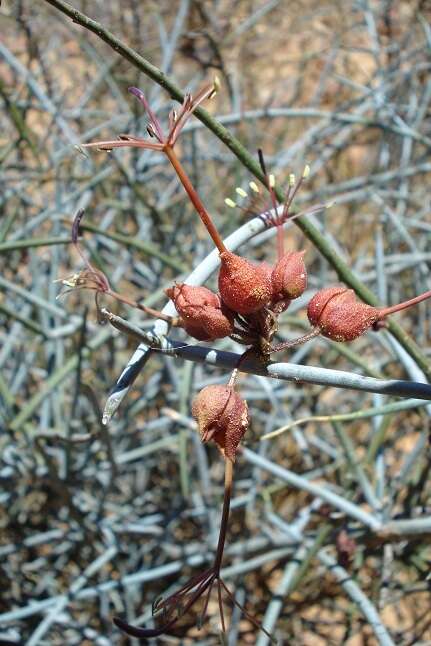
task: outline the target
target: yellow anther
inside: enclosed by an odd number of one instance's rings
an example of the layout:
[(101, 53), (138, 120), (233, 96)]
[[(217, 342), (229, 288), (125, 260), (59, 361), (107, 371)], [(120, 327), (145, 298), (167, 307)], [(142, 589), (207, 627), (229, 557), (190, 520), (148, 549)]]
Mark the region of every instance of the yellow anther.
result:
[(210, 99), (213, 98), (220, 89), (221, 84), (219, 79), (218, 76), (215, 76), (213, 82), (213, 88), (208, 98)]
[(289, 176), (289, 185), (293, 187), (296, 181), (295, 174), (291, 173)]
[(272, 188), (274, 188), (275, 184), (275, 176), (272, 174), (270, 174), (269, 177), (269, 186)]
[(309, 177), (310, 173), (310, 166), (307, 164), (306, 164), (303, 171), (303, 179), (307, 179)]
[(71, 288), (75, 288), (79, 283), (80, 275), (79, 273), (75, 273), (69, 277), (56, 279), (52, 282), (56, 283), (60, 283), (64, 286)]
[(236, 189), (236, 193), (243, 198), (247, 196), (246, 190), (245, 192), (241, 187), (237, 187)]
[(259, 193), (260, 191), (258, 185), (253, 181), (252, 181), (248, 183), (250, 187), (255, 193)]
[(230, 198), (227, 198), (224, 200), (226, 205), (232, 208), (235, 208), (237, 206), (235, 202)]

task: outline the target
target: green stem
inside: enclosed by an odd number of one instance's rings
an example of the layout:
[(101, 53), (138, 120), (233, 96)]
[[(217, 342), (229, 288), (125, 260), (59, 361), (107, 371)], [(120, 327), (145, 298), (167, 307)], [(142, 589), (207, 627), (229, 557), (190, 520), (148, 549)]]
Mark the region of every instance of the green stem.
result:
[(285, 594), (286, 596), (291, 594), (298, 586), (309, 570), (312, 563), (318, 552), (329, 536), (332, 530), (331, 524), (324, 524), (319, 529), (316, 538), (308, 550), (300, 564), (297, 571), (288, 588)]
[(0, 253), (8, 251), (12, 251), (44, 246), (49, 246), (63, 244), (71, 244), (72, 241), (70, 237), (35, 238), (23, 239), (0, 242)]
[[(182, 103), (184, 94), (167, 76), (97, 22), (93, 20), (63, 0), (44, 0), (76, 22), (95, 34), (138, 69), (167, 91), (172, 98)], [(304, 234), (319, 250), (335, 270), (342, 281), (353, 289), (361, 298), (365, 302), (371, 305), (378, 306), (377, 300), (373, 293), (359, 280), (316, 227), (303, 217), (294, 221)], [(194, 113), (200, 121), (220, 139), (252, 174), (265, 184), (265, 177), (258, 163), (242, 144), (220, 123), (206, 111), (202, 107), (198, 107)], [(393, 335), (416, 362), (426, 375), (431, 379), (431, 366), (427, 358), (409, 335), (396, 322), (388, 321), (388, 328)], [(284, 202), (284, 196), (278, 188), (276, 195), (280, 202)]]
[(113, 240), (130, 248), (134, 248), (143, 253), (157, 258), (170, 267), (182, 273), (187, 270), (183, 264), (176, 260), (159, 251), (157, 247), (151, 243), (140, 240), (134, 237), (115, 232), (106, 231), (100, 228), (88, 221), (80, 223), (80, 230), (88, 231), (99, 234), (99, 235)]

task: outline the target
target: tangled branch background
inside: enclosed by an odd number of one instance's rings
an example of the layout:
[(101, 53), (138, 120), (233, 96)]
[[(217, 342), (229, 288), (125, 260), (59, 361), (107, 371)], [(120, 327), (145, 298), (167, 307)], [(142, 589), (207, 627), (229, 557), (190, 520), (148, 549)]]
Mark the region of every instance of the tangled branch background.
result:
[[(272, 637), (285, 644), (413, 644), (431, 639), (429, 575), (431, 520), (429, 468), (429, 304), (426, 300), (387, 320), (387, 328), (363, 332), (384, 317), (385, 308), (429, 291), (430, 67), (431, 30), (425, 2), (244, 2), (123, 3), (99, 2), (24, 1), (1, 7), (1, 133), (0, 308), (0, 528), (0, 638), (16, 644), (113, 644), (127, 640), (111, 619), (121, 615), (129, 625), (150, 627), (154, 609), (180, 615), (164, 643), (220, 643), (222, 630), (228, 644), (268, 644)], [(305, 252), (308, 283), (273, 304), (278, 324), (250, 322), (243, 304), (228, 303), (238, 316), (223, 312), (233, 332), (214, 336), (192, 326), (173, 326), (166, 337), (175, 309), (166, 302), (165, 289), (181, 314), (182, 283), (216, 289), (217, 252), (172, 171), (173, 159), (162, 153), (157, 125), (127, 93), (128, 86), (142, 88), (150, 109), (164, 120), (183, 87), (195, 95), (216, 74), (221, 88), (208, 106), (215, 119), (200, 109), (183, 127), (179, 144), (181, 163), (229, 249), (257, 263), (275, 265), (284, 250)], [(224, 389), (246, 344), (260, 350), (244, 359), (234, 387), (247, 402), (251, 423), (238, 452), (224, 559), (217, 547), (223, 491), (223, 461), (215, 447), (202, 447), (191, 412), (191, 400), (201, 389)], [(363, 301), (367, 320), (359, 336), (337, 338), (306, 306), (318, 291), (343, 282), (358, 293), (344, 299), (346, 318), (353, 302)], [(284, 203), (278, 187), (296, 186), (292, 174), (307, 181), (295, 197), (295, 211), (307, 212), (281, 231), (257, 197), (255, 187), (266, 189), (270, 208)], [(154, 144), (136, 147), (136, 139), (121, 137), (121, 150), (99, 155), (84, 149), (88, 142), (112, 141), (124, 131)], [(178, 595), (210, 590), (191, 607)], [(289, 348), (270, 363), (268, 343)], [(320, 331), (297, 346), (294, 341), (310, 331), (310, 322)], [(70, 234), (74, 213), (85, 208), (85, 216)], [(172, 144), (181, 130), (171, 114)], [(71, 293), (59, 300), (59, 277)], [(90, 287), (98, 292), (96, 309), (90, 293), (75, 287)], [(259, 165), (256, 149), (266, 153)]]

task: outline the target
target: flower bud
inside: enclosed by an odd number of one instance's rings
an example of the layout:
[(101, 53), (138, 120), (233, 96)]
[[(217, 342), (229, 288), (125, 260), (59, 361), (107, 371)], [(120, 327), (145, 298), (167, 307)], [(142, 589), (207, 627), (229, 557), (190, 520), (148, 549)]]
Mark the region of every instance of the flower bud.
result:
[(292, 300), (302, 295), (307, 286), (307, 273), (303, 258), (305, 251), (298, 252), (289, 252), (283, 255), (276, 265), (271, 276), (272, 285), (273, 301), (276, 302), (287, 299)]
[(308, 305), (307, 313), (309, 321), (314, 327), (318, 327), (323, 335), (335, 341), (350, 341), (359, 337), (381, 317), (380, 310), (357, 300), (353, 290), (342, 287), (330, 287), (319, 291), (311, 300)]
[(219, 275), (219, 289), (221, 297), (224, 303), (235, 312), (245, 315), (258, 311), (270, 302), (271, 298), (271, 281), (268, 269), (264, 266), (254, 264), (241, 257), (229, 252), (224, 252), (220, 254), (221, 264)]
[(211, 341), (228, 336), (234, 332), (233, 314), (223, 305), (219, 296), (205, 287), (180, 284), (166, 290), (166, 294), (173, 302), (177, 311), (181, 318), (184, 328), (188, 334), (201, 341)]
[(232, 387), (220, 385), (211, 385), (204, 388), (195, 398), (192, 405), (192, 415), (196, 419), (202, 442), (214, 441), (224, 457), (234, 461), (237, 448), (249, 425), (249, 419), (247, 403), (238, 395)]

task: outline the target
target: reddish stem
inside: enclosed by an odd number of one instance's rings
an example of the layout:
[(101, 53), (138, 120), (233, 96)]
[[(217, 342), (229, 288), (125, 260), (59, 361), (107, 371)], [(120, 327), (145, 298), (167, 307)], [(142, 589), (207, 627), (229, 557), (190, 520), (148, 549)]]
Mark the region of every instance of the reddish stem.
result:
[(104, 292), (117, 300), (134, 308), (138, 309), (155, 318), (161, 319), (174, 327), (181, 327), (180, 321), (178, 317), (174, 317), (167, 315), (160, 311), (144, 305), (139, 303), (136, 301), (120, 294), (111, 289)]
[(218, 575), (220, 571), (226, 537), (229, 516), (233, 476), (233, 463), (230, 459), (226, 458), (225, 463), (225, 478), (224, 497), (222, 515), (217, 549), (213, 567), (215, 574)]
[(304, 343), (320, 335), (321, 331), (319, 328), (315, 328), (308, 333), (296, 339), (283, 342), (271, 348), (271, 353), (280, 351), (286, 349), (295, 347)]
[(411, 299), (396, 305), (379, 309), (379, 319), (380, 320), (389, 315), (408, 308), (421, 302), (431, 297), (431, 290), (430, 290), (422, 294)]
[(226, 252), (227, 250), (213, 222), (211, 217), (205, 208), (178, 158), (171, 146), (166, 145), (163, 150), (174, 168), (182, 184), (207, 230), (220, 253)]
[(284, 255), (284, 232), (282, 224), (277, 224), (277, 252), (278, 260), (282, 260), (281, 259)]

